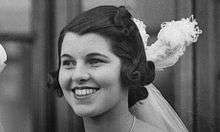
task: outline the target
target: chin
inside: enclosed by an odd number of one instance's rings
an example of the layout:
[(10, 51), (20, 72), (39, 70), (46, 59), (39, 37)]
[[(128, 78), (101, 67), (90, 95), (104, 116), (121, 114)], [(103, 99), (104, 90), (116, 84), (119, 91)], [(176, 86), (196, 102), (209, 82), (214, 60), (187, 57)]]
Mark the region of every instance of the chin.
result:
[(75, 114), (81, 117), (94, 117), (100, 115), (102, 112), (96, 109), (92, 109), (87, 107), (88, 108), (81, 108), (83, 107), (76, 109), (78, 108), (75, 108), (73, 109)]
[(93, 113), (83, 112), (75, 112), (75, 114), (83, 118), (84, 117), (93, 117), (97, 116), (97, 115)]

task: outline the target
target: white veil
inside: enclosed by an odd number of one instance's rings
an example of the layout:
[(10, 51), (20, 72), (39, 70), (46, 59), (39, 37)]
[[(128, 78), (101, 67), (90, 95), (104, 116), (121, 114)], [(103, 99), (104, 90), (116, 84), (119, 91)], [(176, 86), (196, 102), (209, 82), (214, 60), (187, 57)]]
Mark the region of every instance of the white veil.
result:
[(162, 95), (153, 84), (149, 84), (151, 85), (146, 86), (146, 88), (148, 91), (148, 97), (144, 100), (142, 100), (136, 103), (130, 110), (133, 115), (137, 118), (145, 122), (149, 123), (153, 125), (159, 126), (164, 130), (166, 129), (167, 131), (172, 132), (188, 132), (187, 128), (185, 126), (177, 114), (174, 110), (164, 98)]
[[(150, 46), (147, 46), (147, 41), (149, 36), (145, 30), (145, 24), (141, 21), (135, 18), (133, 19), (137, 26), (139, 30), (145, 45), (145, 49), (147, 60), (153, 61), (155, 65), (156, 70), (163, 70), (163, 69), (174, 65), (178, 61), (180, 56), (182, 56), (187, 46), (197, 41), (198, 37), (202, 32), (197, 25), (199, 24), (195, 20), (192, 15), (190, 18), (183, 19), (179, 21), (175, 21), (167, 22), (161, 24), (161, 29), (157, 37), (159, 39), (155, 43)], [(153, 125), (160, 126), (165, 132), (165, 129), (170, 132), (188, 132), (188, 131), (184, 124), (174, 110), (170, 105), (165, 99), (157, 88), (153, 84), (149, 84), (151, 85), (145, 86), (148, 92), (148, 97), (144, 100), (139, 101), (130, 109), (131, 113), (139, 119), (145, 122), (149, 123)]]

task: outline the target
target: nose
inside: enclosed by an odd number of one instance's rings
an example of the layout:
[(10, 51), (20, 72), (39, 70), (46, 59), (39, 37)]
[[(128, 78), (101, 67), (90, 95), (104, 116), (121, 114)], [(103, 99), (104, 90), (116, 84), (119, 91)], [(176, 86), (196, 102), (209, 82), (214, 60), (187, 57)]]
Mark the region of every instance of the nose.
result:
[(72, 78), (71, 76), (72, 81), (73, 81), (78, 84), (80, 84), (86, 82), (90, 79), (91, 75), (90, 74), (86, 68), (83, 67), (85, 66), (77, 66), (74, 70), (72, 74)]

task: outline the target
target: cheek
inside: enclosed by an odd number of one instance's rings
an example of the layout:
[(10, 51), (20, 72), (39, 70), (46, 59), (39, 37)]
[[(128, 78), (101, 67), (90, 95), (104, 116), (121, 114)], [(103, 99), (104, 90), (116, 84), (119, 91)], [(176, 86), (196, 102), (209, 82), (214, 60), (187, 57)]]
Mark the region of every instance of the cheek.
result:
[(65, 72), (61, 70), (60, 69), (59, 74), (58, 80), (61, 87), (63, 89), (67, 88), (69, 86), (70, 82), (69, 79), (70, 81), (70, 74), (69, 76), (68, 72)]
[(106, 86), (111, 85), (120, 85), (120, 68), (116, 67), (118, 68), (114, 67), (110, 67), (108, 68), (104, 68), (97, 71), (93, 73), (94, 80), (97, 81), (98, 84)]

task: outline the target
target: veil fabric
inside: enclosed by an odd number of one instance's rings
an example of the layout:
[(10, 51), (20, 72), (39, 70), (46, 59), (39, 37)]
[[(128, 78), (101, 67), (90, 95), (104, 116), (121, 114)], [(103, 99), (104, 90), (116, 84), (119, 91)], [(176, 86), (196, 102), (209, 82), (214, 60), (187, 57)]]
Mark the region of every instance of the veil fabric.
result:
[(130, 109), (131, 112), (136, 118), (152, 125), (158, 126), (164, 130), (164, 131), (171, 132), (188, 132), (188, 131), (184, 124), (177, 114), (174, 110), (162, 95), (158, 89), (152, 84), (145, 86), (148, 91), (149, 94), (147, 98), (138, 102), (131, 108)]
[[(156, 71), (159, 71), (165, 68), (173, 66), (179, 59), (184, 53), (186, 49), (186, 47), (196, 42), (197, 42), (199, 36), (202, 32), (198, 26), (198, 22), (194, 19), (193, 15), (188, 18), (182, 18), (181, 20), (175, 21), (165, 22), (161, 24), (161, 29), (157, 36), (157, 40), (152, 44), (148, 47), (147, 43), (149, 36), (146, 32), (146, 25), (140, 20), (134, 18), (134, 21), (138, 28), (141, 36), (144, 43), (146, 56), (147, 60), (154, 62)], [(172, 132), (189, 132), (177, 114), (174, 110), (162, 95), (158, 89), (152, 84), (149, 85), (145, 87), (149, 93), (147, 98), (143, 100), (139, 101), (131, 108), (130, 107), (130, 111), (136, 118), (141, 120), (152, 125), (159, 126), (163, 131)]]

